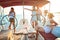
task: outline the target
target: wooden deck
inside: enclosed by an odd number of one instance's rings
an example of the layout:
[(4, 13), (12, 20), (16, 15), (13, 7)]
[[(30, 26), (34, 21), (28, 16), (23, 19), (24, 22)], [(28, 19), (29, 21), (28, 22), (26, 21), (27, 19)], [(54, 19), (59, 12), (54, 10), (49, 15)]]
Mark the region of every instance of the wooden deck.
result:
[[(14, 35), (14, 40), (21, 40), (22, 37), (20, 36), (22, 35)], [(28, 38), (28, 40), (35, 40), (35, 38)], [(23, 39), (22, 40), (24, 40), (24, 36)]]
[[(14, 35), (14, 40), (25, 40), (24, 38), (24, 34), (23, 36), (19, 35)], [(43, 40), (40, 34), (38, 37), (38, 40)], [(31, 38), (28, 38), (28, 40), (35, 40), (35, 37)]]

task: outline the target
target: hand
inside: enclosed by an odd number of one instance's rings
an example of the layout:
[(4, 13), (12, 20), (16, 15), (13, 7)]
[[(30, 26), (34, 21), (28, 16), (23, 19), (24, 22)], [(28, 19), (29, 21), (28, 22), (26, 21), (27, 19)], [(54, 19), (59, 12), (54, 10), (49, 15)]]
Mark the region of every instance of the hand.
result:
[(51, 26), (56, 26), (55, 23), (52, 23)]

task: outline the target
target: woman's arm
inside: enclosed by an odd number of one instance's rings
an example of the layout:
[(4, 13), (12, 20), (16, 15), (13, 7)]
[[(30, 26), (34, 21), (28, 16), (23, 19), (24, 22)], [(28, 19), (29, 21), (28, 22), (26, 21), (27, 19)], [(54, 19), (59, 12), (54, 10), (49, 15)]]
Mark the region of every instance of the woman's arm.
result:
[(59, 25), (53, 20), (50, 21), (52, 26), (54, 26)]
[(31, 9), (24, 8), (24, 9), (32, 11)]
[(9, 17), (10, 13), (10, 11), (8, 15)]
[(16, 15), (14, 11), (14, 13), (14, 18)]

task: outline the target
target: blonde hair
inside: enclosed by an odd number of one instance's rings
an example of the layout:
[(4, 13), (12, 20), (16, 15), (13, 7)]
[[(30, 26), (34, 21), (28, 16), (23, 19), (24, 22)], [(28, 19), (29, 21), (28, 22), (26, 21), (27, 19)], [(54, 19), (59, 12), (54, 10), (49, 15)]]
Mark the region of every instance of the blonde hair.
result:
[(48, 18), (53, 18), (54, 16), (52, 13), (48, 13)]

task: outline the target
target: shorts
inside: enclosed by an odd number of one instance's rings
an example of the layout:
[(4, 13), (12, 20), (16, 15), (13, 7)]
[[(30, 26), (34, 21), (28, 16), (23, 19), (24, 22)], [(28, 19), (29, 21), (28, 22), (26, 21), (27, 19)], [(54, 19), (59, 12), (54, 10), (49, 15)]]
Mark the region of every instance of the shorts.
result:
[(11, 22), (15, 22), (14, 18), (10, 18), (9, 21)]

